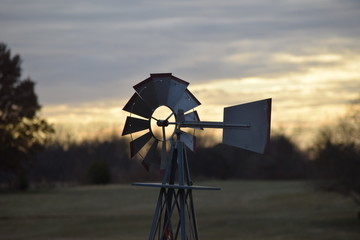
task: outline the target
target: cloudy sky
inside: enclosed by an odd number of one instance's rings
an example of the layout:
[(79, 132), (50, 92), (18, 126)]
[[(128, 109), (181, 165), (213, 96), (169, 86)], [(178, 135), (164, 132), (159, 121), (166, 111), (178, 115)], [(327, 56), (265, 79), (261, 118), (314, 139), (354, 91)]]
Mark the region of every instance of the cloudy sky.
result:
[(146, 0), (121, 1), (117, 0), (94, 1), (0, 0), (0, 40), (8, 45), (12, 52), (20, 54), (23, 60), (23, 77), (29, 76), (37, 83), (36, 91), (43, 106), (42, 114), (52, 122), (65, 124), (96, 123), (119, 124), (127, 113), (120, 111), (134, 91), (132, 86), (148, 77), (150, 73), (168, 72), (190, 83), (189, 89), (203, 104), (198, 110), (201, 118), (205, 120), (221, 120), (223, 107), (269, 97), (273, 97), (273, 128), (286, 128), (301, 127), (305, 129), (326, 123), (342, 111), (346, 103), (360, 95), (360, 0), (279, 0), (275, 1), (255, 0), (198, 0), (194, 1)]

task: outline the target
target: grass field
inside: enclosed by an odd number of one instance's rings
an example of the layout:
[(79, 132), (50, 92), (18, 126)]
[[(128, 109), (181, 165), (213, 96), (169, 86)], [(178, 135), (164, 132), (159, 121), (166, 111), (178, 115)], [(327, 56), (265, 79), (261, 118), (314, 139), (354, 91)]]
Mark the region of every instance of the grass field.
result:
[[(304, 182), (290, 181), (227, 181), (223, 182), (202, 182), (198, 184), (222, 187), (222, 191), (200, 191), (194, 192), (194, 200), (196, 204), (200, 238), (204, 239), (281, 240), (286, 239), (293, 240), (302, 239), (311, 240), (334, 239), (355, 240), (360, 239), (360, 221), (356, 219), (357, 207), (352, 201), (337, 194), (318, 192)], [(32, 190), (23, 193), (5, 192), (0, 193), (0, 239), (57, 239), (75, 240), (90, 239), (122, 239), (126, 240), (147, 239), (157, 197), (157, 190), (127, 185), (111, 185), (102, 187), (90, 186)]]

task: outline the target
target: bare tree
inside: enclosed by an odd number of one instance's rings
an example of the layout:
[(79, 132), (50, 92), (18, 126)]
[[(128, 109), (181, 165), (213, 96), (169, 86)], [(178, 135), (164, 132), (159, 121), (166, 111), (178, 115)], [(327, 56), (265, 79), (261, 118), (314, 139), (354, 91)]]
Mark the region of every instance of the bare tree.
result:
[(345, 116), (339, 118), (337, 122), (334, 126), (327, 126), (319, 130), (314, 146), (312, 150), (314, 161), (316, 183), (324, 190), (339, 192), (345, 195), (352, 197), (355, 202), (360, 205), (360, 97), (351, 103)]

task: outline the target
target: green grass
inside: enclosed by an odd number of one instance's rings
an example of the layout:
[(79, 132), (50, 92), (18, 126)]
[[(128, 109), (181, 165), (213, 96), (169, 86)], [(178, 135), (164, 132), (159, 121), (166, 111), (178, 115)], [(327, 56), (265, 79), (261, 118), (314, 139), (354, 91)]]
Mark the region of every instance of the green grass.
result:
[[(203, 182), (199, 185), (220, 186), (222, 191), (197, 191), (193, 194), (196, 207), (200, 238), (205, 239), (280, 240), (285, 239), (294, 240), (298, 239), (317, 240), (345, 239), (350, 240), (360, 239), (360, 221), (356, 219), (358, 207), (350, 200), (337, 194), (318, 192), (304, 182), (260, 181), (230, 181), (226, 182)], [(58, 240), (107, 239), (147, 239), (157, 197), (157, 190), (127, 185), (111, 185), (102, 187), (94, 186), (32, 190), (22, 193), (0, 193), (0, 239), (54, 239)]]

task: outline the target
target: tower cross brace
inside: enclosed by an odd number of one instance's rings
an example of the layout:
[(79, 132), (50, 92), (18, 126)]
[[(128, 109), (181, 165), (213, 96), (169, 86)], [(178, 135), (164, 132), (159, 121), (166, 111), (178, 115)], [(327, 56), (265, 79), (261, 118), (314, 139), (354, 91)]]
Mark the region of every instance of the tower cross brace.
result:
[(132, 183), (136, 186), (155, 187), (159, 187), (160, 189), (148, 240), (162, 239), (160, 240), (174, 240), (178, 239), (185, 240), (199, 240), (194, 202), (193, 201), (192, 190), (220, 190), (220, 188), (214, 187), (198, 186), (194, 186), (190, 176), (189, 168), (186, 151), (184, 144), (180, 139), (181, 132), (177, 130), (177, 140), (173, 141), (168, 157), (168, 158), (161, 184), (155, 183)]

